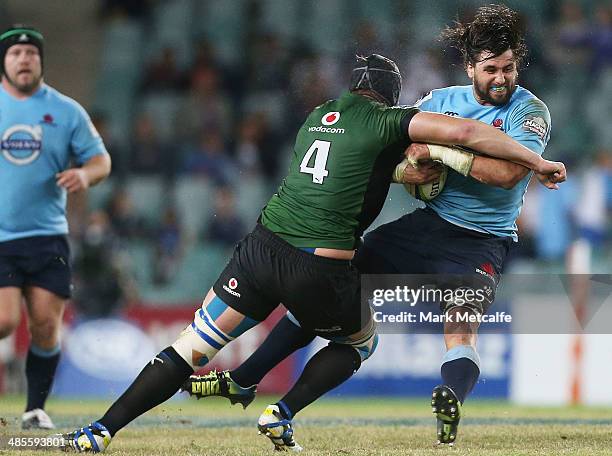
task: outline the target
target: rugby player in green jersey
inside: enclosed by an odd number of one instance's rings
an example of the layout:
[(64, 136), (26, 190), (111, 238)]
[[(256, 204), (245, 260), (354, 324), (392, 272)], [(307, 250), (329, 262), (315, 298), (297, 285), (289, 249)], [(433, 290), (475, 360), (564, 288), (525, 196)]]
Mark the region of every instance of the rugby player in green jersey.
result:
[[(194, 371), (206, 365), (223, 346), (263, 320), (282, 302), (300, 326), (331, 342), (308, 362), (296, 384), (280, 401), (267, 407), (257, 422), (260, 432), (270, 438), (277, 450), (299, 451), (303, 449), (294, 441), (291, 420), (297, 412), (350, 377), (375, 350), (378, 338), (369, 306), (361, 304), (359, 273), (351, 262), (358, 238), (380, 212), (387, 194), (393, 169), (404, 157), (404, 150), (412, 141), (447, 145), (460, 144), (494, 156), (519, 163), (549, 177), (549, 186), (565, 178), (564, 164), (547, 161), (494, 128), (481, 122), (422, 112), (413, 107), (396, 107), (401, 86), (401, 76), (395, 62), (376, 54), (359, 58), (352, 74), (349, 92), (316, 108), (308, 117), (298, 133), (288, 176), (263, 210), (256, 227), (236, 247), (232, 258), (195, 313), (194, 320), (170, 347), (163, 350), (146, 366), (128, 389), (110, 408), (102, 418), (63, 436), (66, 445), (76, 451), (104, 452), (115, 434), (135, 418), (171, 397)], [(199, 387), (201, 395), (222, 394), (247, 405), (239, 391), (222, 390), (228, 386), (213, 373), (210, 377), (189, 383), (189, 387)], [(444, 164), (459, 169), (469, 168), (470, 155), (448, 148), (439, 158)]]

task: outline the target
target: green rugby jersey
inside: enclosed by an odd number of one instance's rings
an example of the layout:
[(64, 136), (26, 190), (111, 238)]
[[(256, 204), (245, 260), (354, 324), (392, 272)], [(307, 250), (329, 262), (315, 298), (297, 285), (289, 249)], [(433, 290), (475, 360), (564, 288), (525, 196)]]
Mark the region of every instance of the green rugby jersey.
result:
[(388, 193), (392, 171), (402, 158), (404, 150), (410, 143), (408, 136), (408, 124), (418, 109), (413, 107), (389, 107), (364, 96), (352, 93), (346, 93), (338, 99), (329, 101), (316, 108), (308, 117), (298, 132), (288, 176), (283, 181), (277, 192), (262, 211), (261, 223), (295, 247), (316, 247), (342, 249), (354, 249), (358, 238), (379, 214)]

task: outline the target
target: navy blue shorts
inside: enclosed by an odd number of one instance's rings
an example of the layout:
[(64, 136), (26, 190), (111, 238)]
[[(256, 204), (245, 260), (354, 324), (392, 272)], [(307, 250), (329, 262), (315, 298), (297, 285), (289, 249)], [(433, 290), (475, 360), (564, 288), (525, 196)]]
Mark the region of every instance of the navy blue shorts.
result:
[(38, 236), (0, 242), (0, 287), (7, 287), (12, 286), (20, 288), (27, 286), (36, 286), (50, 291), (63, 298), (70, 298), (72, 289), (71, 278), (70, 251), (67, 237), (63, 235), (57, 236)]
[(493, 291), (478, 311), (484, 314), (493, 302), (505, 259), (513, 241), (510, 237), (500, 237), (463, 228), (446, 221), (437, 215), (433, 210), (426, 208), (417, 210), (392, 222), (382, 225), (365, 236), (363, 245), (358, 249), (354, 262), (362, 274), (443, 274), (462, 275), (471, 279), (464, 286), (479, 287), (486, 286)]

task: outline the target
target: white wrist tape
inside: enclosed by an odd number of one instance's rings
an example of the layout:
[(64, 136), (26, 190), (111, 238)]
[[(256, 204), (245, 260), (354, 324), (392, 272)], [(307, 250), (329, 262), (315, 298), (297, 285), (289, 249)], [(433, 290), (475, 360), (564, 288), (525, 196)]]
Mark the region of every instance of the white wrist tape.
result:
[(396, 166), (392, 175), (392, 182), (397, 183), (403, 183), (403, 175), (404, 171), (407, 166), (411, 166), (416, 169), (418, 168), (418, 162), (410, 158), (406, 158)]
[(409, 164), (407, 159), (405, 159), (396, 166), (392, 175), (392, 182), (397, 183), (402, 183), (403, 181), (403, 174), (405, 169)]
[(430, 154), (431, 159), (439, 161), (463, 175), (468, 176), (470, 172), (474, 158), (473, 154), (455, 148), (437, 145), (427, 144)]

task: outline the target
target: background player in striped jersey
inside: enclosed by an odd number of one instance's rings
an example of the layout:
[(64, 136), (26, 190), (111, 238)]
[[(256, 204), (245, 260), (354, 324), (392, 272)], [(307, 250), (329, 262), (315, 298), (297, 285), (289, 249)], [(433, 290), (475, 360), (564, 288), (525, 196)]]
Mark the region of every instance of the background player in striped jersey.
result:
[[(0, 157), (0, 180), (3, 186), (0, 196), (0, 339), (9, 336), (19, 324), (22, 300), (26, 303), (31, 341), (26, 361), (27, 405), (22, 420), (22, 428), (53, 428), (53, 423), (43, 409), (50, 390), (60, 355), (59, 334), (64, 305), (71, 293), (70, 253), (67, 239), (66, 194), (82, 190), (103, 180), (110, 173), (111, 161), (102, 141), (85, 111), (80, 105), (43, 82), (43, 35), (35, 29), (17, 25), (0, 34), (0, 60), (2, 75), (0, 90), (0, 132), (3, 152)], [(78, 167), (70, 167), (73, 161)]]
[[(393, 169), (404, 156), (404, 150), (411, 141), (427, 141), (442, 144), (458, 143), (516, 161), (550, 176), (552, 180), (564, 179), (564, 164), (548, 162), (494, 128), (476, 121), (423, 112), (413, 107), (396, 107), (401, 85), (401, 76), (394, 62), (379, 55), (359, 58), (351, 79), (350, 91), (316, 108), (308, 117), (298, 133), (288, 175), (262, 212), (257, 227), (236, 246), (232, 258), (195, 313), (194, 320), (171, 346), (159, 353), (142, 371), (125, 393), (115, 402), (101, 419), (63, 436), (67, 445), (77, 451), (104, 451), (115, 434), (136, 417), (171, 397), (196, 369), (203, 367), (228, 343), (264, 319), (282, 302), (306, 331), (331, 341), (308, 362), (294, 387), (278, 402), (267, 407), (258, 422), (259, 430), (271, 439), (276, 449), (298, 451), (302, 448), (294, 441), (291, 419), (303, 408), (350, 377), (375, 350), (378, 339), (369, 306), (361, 304), (359, 273), (351, 263), (359, 237), (379, 213), (387, 194)], [(219, 382), (203, 385), (207, 393), (219, 391)]]
[[(444, 190), (422, 210), (418, 210), (368, 233), (354, 261), (361, 273), (446, 274), (466, 275), (465, 285), (478, 288), (489, 287), (494, 291), (486, 302), (474, 302), (460, 307), (452, 302), (445, 303), (443, 310), (452, 315), (459, 312), (484, 313), (493, 302), (505, 258), (512, 243), (517, 241), (516, 221), (531, 174), (528, 168), (516, 163), (485, 156), (471, 156), (469, 165), (461, 173), (450, 169)], [(443, 113), (480, 120), (497, 128), (538, 154), (542, 154), (550, 137), (551, 120), (546, 105), (529, 91), (517, 85), (518, 70), (527, 52), (517, 13), (504, 6), (491, 5), (479, 8), (472, 22), (464, 24), (458, 23), (442, 32), (444, 37), (461, 52), (471, 85), (450, 87), (432, 91), (417, 104), (422, 110)], [(438, 443), (454, 444), (461, 415), (460, 407), (476, 382), (480, 373), (480, 361), (476, 349), (477, 323), (446, 323), (445, 328), (446, 353), (441, 364), (442, 384), (434, 389), (432, 402), (438, 423)], [(217, 375), (227, 391), (233, 390), (245, 397), (254, 394), (255, 386), (271, 368), (294, 351), (310, 343), (314, 336), (300, 327), (290, 315), (280, 321), (257, 351), (237, 369)], [(414, 160), (430, 158), (430, 150), (422, 145), (412, 144), (409, 153)], [(405, 183), (418, 183), (423, 176), (413, 169), (406, 167)], [(449, 406), (448, 401), (460, 404), (456, 407)], [(278, 345), (278, 340), (288, 341)]]

